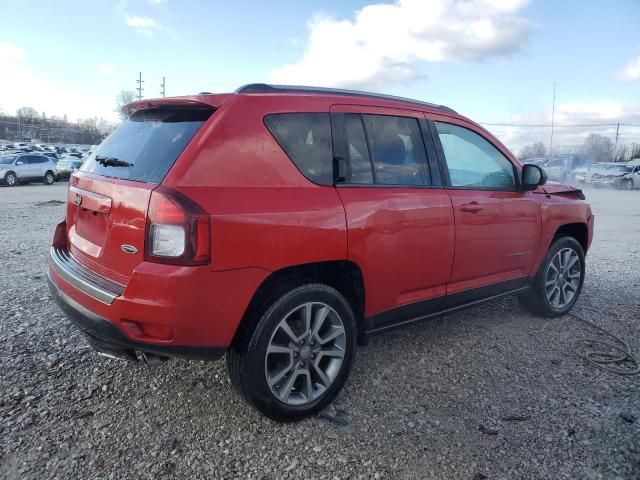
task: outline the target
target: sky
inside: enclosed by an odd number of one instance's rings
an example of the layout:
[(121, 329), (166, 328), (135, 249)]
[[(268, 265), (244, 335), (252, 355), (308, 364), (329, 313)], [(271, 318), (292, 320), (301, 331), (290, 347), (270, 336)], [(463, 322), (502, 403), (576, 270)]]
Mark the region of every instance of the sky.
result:
[[(357, 0), (306, 1), (282, 0), (275, 2), (237, 0), (233, 2), (194, 0), (0, 0), (0, 109), (8, 114), (23, 106), (74, 120), (97, 116), (116, 122), (116, 96), (120, 90), (135, 90), (138, 72), (142, 72), (145, 98), (159, 96), (162, 77), (166, 77), (167, 96), (233, 91), (242, 84), (257, 82), (327, 86), (371, 90), (444, 104), (481, 123), (549, 124), (555, 81), (556, 85), (556, 124), (640, 123), (640, 0), (406, 0), (373, 2)], [(506, 143), (516, 147), (534, 138), (547, 138), (548, 129), (488, 126)], [(559, 129), (569, 142), (578, 142), (585, 129)], [(624, 141), (640, 140), (640, 128), (622, 128)], [(601, 132), (612, 134), (612, 128), (606, 127)]]

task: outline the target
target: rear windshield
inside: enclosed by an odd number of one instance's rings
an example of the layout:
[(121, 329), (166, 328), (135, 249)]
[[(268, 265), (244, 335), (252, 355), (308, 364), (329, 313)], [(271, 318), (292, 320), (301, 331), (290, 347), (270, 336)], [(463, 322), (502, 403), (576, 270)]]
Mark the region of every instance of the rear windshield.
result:
[(190, 141), (213, 112), (213, 109), (194, 109), (156, 108), (136, 112), (123, 123), (97, 147), (95, 151), (82, 166), (81, 171), (112, 177), (151, 183), (160, 183)]

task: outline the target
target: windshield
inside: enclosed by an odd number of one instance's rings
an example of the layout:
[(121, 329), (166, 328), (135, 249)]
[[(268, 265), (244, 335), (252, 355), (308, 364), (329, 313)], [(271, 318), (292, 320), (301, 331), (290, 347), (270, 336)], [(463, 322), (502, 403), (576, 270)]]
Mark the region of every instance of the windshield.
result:
[(0, 156), (0, 165), (5, 165), (12, 164), (15, 158), (14, 156)]
[(159, 184), (190, 141), (214, 110), (207, 108), (197, 109), (155, 108), (136, 112), (101, 143), (82, 166), (81, 171), (89, 172), (105, 176)]

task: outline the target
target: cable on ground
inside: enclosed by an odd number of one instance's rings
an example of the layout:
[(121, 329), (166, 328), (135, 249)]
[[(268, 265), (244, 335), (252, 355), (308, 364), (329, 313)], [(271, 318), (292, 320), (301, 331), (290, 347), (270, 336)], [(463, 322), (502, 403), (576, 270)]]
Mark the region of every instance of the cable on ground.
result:
[(569, 313), (568, 315), (592, 328), (601, 332), (616, 341), (601, 340), (599, 339), (580, 339), (573, 343), (573, 353), (595, 366), (608, 372), (624, 376), (632, 376), (640, 373), (640, 361), (633, 354), (629, 345), (623, 340), (599, 326), (575, 313)]

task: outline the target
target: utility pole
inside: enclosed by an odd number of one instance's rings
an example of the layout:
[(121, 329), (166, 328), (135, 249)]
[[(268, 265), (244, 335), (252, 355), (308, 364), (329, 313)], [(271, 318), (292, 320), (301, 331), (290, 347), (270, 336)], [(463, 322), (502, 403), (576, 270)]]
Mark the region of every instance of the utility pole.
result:
[(618, 122), (617, 124), (615, 140), (615, 144), (613, 152), (613, 157), (612, 159), (615, 163), (616, 159), (616, 155), (618, 142), (619, 136), (619, 131), (620, 123)]
[(162, 78), (162, 82), (160, 86), (161, 86), (161, 96), (164, 97), (165, 97), (166, 91), (165, 92), (166, 84), (166, 80), (164, 76)]
[(550, 148), (549, 149), (549, 157), (552, 157), (553, 153), (553, 139), (554, 131), (555, 115), (555, 111), (556, 89), (556, 84), (554, 81), (553, 90), (552, 115), (551, 124)]
[(141, 100), (142, 98), (143, 86), (141, 85), (145, 82), (142, 79), (142, 74), (143, 73), (139, 72), (139, 77), (136, 81), (138, 84), (137, 90), (138, 92), (138, 100)]

